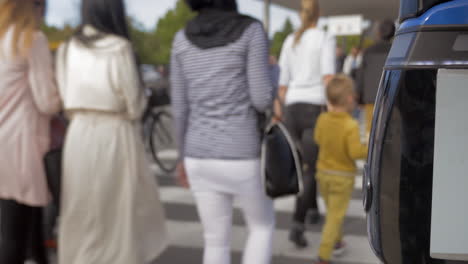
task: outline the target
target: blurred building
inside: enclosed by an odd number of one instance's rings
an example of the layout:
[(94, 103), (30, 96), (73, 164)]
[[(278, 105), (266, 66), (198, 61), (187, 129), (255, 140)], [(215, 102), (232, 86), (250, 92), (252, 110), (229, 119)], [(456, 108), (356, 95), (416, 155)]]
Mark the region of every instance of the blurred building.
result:
[[(395, 19), (398, 17), (399, 7), (399, 0), (320, 0), (320, 5), (322, 12), (322, 16), (328, 17), (332, 16), (353, 15), (359, 14), (364, 16), (364, 18), (372, 21), (386, 18)], [(258, 0), (263, 1), (268, 4), (276, 4), (290, 9), (299, 10), (301, 1), (299, 0)]]

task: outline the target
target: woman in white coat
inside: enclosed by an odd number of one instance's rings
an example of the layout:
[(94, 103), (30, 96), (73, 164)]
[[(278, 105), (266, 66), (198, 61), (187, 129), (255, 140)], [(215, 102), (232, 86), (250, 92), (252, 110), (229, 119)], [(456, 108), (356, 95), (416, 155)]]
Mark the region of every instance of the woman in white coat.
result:
[(129, 39), (123, 0), (83, 0), (82, 5), (82, 20), (83, 24), (69, 42), (60, 47), (57, 58), (57, 77), (60, 91), (66, 113), (71, 119), (64, 149), (64, 161), (61, 204), (61, 217), (59, 233), (59, 264), (145, 264), (155, 259), (166, 246), (166, 231), (164, 225), (164, 214), (159, 198), (158, 188), (155, 178), (151, 175), (139, 131), (138, 124), (146, 104), (137, 71), (136, 62)]

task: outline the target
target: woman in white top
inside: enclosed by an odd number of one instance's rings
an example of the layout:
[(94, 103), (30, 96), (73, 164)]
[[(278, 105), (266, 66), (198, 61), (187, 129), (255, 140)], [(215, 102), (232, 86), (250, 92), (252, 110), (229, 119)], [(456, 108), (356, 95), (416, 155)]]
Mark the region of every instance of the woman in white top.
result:
[[(287, 38), (283, 46), (279, 64), (281, 69), (279, 99), (281, 104), (285, 105), (284, 119), (289, 130), (298, 142), (303, 153), (304, 163), (304, 182), (305, 188), (303, 196), (297, 199), (293, 227), (290, 234), (290, 240), (300, 248), (307, 247), (307, 241), (304, 236), (306, 215), (311, 210), (313, 223), (318, 223), (319, 215), (316, 197), (315, 166), (319, 150), (313, 140), (313, 133), (316, 120), (326, 103), (324, 82), (335, 73), (335, 53), (336, 43), (335, 39), (327, 34), (324, 30), (316, 28), (320, 13), (318, 0), (302, 0), (302, 9), (301, 14), (302, 26), (298, 31)], [(276, 115), (282, 117), (280, 107), (276, 107)]]
[(166, 238), (165, 221), (155, 178), (151, 173), (139, 131), (139, 122), (146, 105), (127, 28), (123, 0), (83, 0), (82, 5), (82, 25), (69, 42), (59, 48), (57, 59), (57, 79), (66, 114), (71, 118), (64, 149), (60, 228), (59, 233), (59, 263), (76, 264), (147, 264), (157, 257), (166, 246)]
[(350, 54), (346, 57), (343, 67), (343, 73), (353, 78), (354, 79), (356, 79), (356, 73), (357, 69), (359, 69), (362, 63), (362, 58), (363, 60), (362, 54), (359, 48), (357, 47), (352, 47)]

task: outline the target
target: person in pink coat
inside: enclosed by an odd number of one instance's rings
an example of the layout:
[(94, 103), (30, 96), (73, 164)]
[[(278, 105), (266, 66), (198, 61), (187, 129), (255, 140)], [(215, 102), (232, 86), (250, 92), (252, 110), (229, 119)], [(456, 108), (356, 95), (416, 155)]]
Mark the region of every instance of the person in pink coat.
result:
[(28, 246), (28, 238), (35, 222), (39, 216), (38, 210), (50, 202), (50, 197), (43, 162), (43, 157), (49, 149), (50, 141), (50, 131), (49, 124), (51, 115), (59, 111), (61, 107), (60, 99), (53, 74), (52, 60), (45, 35), (38, 30), (44, 11), (44, 0), (0, 0), (0, 180), (0, 263), (17, 264), (23, 264)]

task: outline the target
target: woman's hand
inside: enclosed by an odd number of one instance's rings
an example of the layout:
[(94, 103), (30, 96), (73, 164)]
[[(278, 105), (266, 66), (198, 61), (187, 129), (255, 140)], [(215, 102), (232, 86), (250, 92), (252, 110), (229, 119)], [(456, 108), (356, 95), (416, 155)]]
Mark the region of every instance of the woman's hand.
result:
[(177, 164), (176, 173), (177, 181), (180, 186), (184, 188), (189, 188), (189, 184), (188, 179), (185, 168), (184, 162), (180, 161), (178, 165)]
[(283, 119), (282, 117), (282, 113), (278, 114), (279, 113), (274, 113), (271, 119), (271, 122), (274, 124), (284, 121), (281, 119)]
[(280, 86), (279, 88), (278, 95), (275, 101), (274, 102), (274, 110), (272, 120), (273, 123), (280, 122), (283, 120), (283, 106), (288, 88), (287, 86)]
[(274, 109), (272, 118), (272, 122), (275, 123), (281, 122), (283, 118), (283, 107), (281, 102), (279, 98), (277, 98), (274, 102)]

